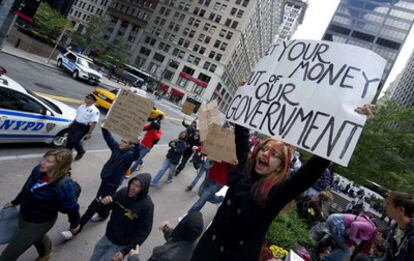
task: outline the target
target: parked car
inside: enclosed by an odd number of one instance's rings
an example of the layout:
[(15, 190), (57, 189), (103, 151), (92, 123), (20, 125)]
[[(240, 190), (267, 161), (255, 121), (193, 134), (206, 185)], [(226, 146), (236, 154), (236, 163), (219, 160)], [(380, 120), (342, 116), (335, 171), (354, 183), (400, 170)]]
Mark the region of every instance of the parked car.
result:
[(69, 51), (63, 54), (59, 54), (57, 58), (57, 66), (70, 72), (74, 79), (81, 79), (85, 80), (94, 85), (99, 84), (102, 80), (102, 74), (95, 69), (95, 65), (93, 64), (93, 60), (85, 56), (76, 53), (71, 51)]
[(39, 142), (52, 143), (57, 146), (61, 146), (65, 145), (66, 141), (68, 127), (74, 121), (76, 114), (76, 110), (63, 103), (50, 98), (39, 95), (27, 89), (9, 77), (5, 76), (6, 70), (0, 66), (0, 143), (14, 143)]

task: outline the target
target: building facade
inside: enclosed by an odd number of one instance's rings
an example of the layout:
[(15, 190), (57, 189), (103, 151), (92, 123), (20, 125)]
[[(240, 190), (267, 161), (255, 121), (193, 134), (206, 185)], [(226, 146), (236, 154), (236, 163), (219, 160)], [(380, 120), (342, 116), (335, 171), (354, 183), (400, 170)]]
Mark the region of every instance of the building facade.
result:
[(394, 85), (392, 89), (392, 99), (396, 101), (401, 106), (406, 108), (414, 106), (414, 51), (410, 57), (405, 66), (405, 67), (401, 73), (397, 78), (397, 80), (393, 83)]
[(143, 31), (137, 47), (132, 49), (131, 57), (135, 66), (149, 73), (160, 82), (159, 86), (168, 95), (170, 100), (181, 103), (187, 100), (197, 104), (216, 99), (222, 111), (227, 109), (240, 82), (246, 80), (254, 65), (272, 43), (277, 34), (281, 23), (281, 7), (283, 1), (273, 0), (196, 0), (192, 1), (176, 0), (161, 0), (158, 4)]
[(288, 41), (293, 35), (297, 28), (303, 21), (304, 17), (308, 4), (307, 0), (286, 0), (282, 5), (282, 14), (281, 18), (283, 19), (281, 24), (279, 33), (275, 39), (275, 42), (284, 41)]
[(323, 39), (325, 40), (350, 44), (372, 50), (387, 60), (386, 66), (382, 80), (384, 84), (409, 33), (414, 21), (414, 1), (410, 0), (341, 0), (333, 17), (324, 35)]
[(69, 12), (68, 18), (74, 23), (74, 30), (80, 33), (84, 33), (86, 27), (91, 16), (95, 15), (98, 16), (105, 16), (108, 8), (112, 1), (113, 0), (75, 0)]

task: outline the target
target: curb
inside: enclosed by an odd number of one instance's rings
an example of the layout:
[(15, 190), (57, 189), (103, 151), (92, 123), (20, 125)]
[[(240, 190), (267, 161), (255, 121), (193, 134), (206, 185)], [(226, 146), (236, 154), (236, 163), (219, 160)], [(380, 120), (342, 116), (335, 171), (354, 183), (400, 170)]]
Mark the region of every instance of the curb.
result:
[(53, 65), (49, 64), (47, 64), (34, 60), (21, 56), (14, 54), (1, 50), (0, 53), (2, 53), (17, 58), (30, 62), (38, 64), (55, 70), (59, 70), (59, 68)]

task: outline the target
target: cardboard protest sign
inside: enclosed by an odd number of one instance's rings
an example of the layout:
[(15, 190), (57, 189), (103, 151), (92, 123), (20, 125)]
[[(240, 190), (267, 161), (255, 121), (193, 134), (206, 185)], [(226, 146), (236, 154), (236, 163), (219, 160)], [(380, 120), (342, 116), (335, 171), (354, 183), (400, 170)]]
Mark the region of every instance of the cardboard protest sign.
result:
[(191, 116), (194, 110), (195, 106), (196, 105), (186, 100), (183, 105), (182, 108), (182, 112), (187, 115)]
[(203, 148), (202, 152), (207, 154), (208, 159), (219, 162), (224, 161), (231, 164), (236, 157), (236, 153), (234, 129), (224, 128), (220, 124), (213, 123), (209, 125), (208, 130), (207, 136), (203, 144)]
[(139, 134), (141, 133), (145, 123), (146, 123), (154, 104), (152, 100), (136, 94), (130, 91), (122, 89), (119, 92), (117, 97), (110, 110), (104, 123), (104, 127), (110, 131), (117, 134), (126, 139), (137, 142)]
[(215, 123), (219, 125), (221, 124), (220, 117), (220, 113), (218, 109), (217, 102), (213, 101), (207, 104), (203, 105), (202, 105), (199, 111), (199, 122), (200, 138), (203, 142), (206, 139), (209, 125), (213, 123)]
[(275, 44), (270, 47), (263, 58), (258, 62), (245, 85), (239, 88), (232, 101), (226, 115), (226, 119), (230, 121), (258, 131), (333, 161), (343, 166), (347, 166), (366, 120), (366, 116), (358, 114), (353, 109), (371, 103), (381, 79), (386, 62), (383, 58), (369, 50), (354, 46), (338, 43), (318, 41), (298, 41), (294, 40)]

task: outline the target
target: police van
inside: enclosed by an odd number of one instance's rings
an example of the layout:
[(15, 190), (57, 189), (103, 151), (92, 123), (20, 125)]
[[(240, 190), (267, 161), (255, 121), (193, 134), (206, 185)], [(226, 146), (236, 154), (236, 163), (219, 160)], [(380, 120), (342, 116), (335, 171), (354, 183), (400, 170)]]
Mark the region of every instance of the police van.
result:
[(61, 68), (69, 71), (74, 79), (82, 79), (87, 81), (92, 84), (96, 85), (100, 83), (102, 79), (102, 74), (98, 72), (98, 71), (94, 69), (95, 65), (93, 64), (93, 60), (86, 56), (81, 55), (70, 51), (63, 54), (59, 54), (57, 58), (57, 66)]
[(53, 99), (41, 96), (25, 88), (15, 81), (5, 75), (6, 70), (0, 66), (0, 143), (44, 142), (47, 143), (52, 143), (57, 146), (63, 146), (66, 142), (67, 132), (69, 125), (74, 119), (76, 115), (76, 110), (64, 104)]

